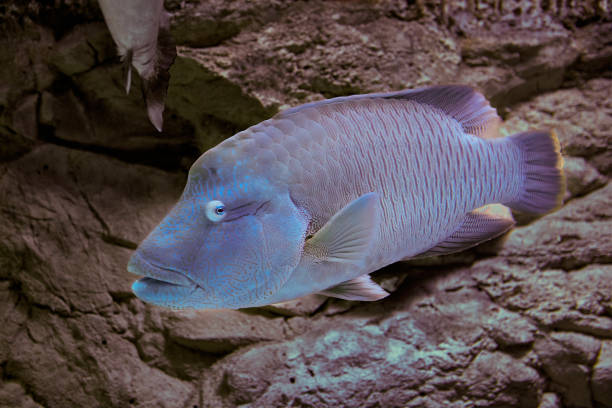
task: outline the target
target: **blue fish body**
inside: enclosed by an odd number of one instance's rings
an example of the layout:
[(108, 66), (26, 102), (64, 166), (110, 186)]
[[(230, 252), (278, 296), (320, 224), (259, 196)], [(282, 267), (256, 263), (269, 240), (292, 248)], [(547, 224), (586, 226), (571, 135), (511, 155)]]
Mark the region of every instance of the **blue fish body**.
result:
[(495, 139), (499, 118), (482, 95), (465, 86), (441, 86), (384, 94), (374, 94), (337, 98), (293, 108), (233, 136), (201, 156), (192, 167), (184, 193), (173, 210), (136, 250), (127, 270), (145, 277), (134, 283), (133, 291), (147, 302), (174, 308), (235, 308), (257, 306), (283, 301), (316, 292), (347, 299), (377, 300), (388, 294), (368, 278), (370, 273), (398, 260), (460, 251), (504, 233), (515, 224), (508, 211), (496, 214), (490, 204), (500, 203), (520, 211), (543, 214), (559, 206), (564, 187), (559, 146), (553, 133), (531, 132)]

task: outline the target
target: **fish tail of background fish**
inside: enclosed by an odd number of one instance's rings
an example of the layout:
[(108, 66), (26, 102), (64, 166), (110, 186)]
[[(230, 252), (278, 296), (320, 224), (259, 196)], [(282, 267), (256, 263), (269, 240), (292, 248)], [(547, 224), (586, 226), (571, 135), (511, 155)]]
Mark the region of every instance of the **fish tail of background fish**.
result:
[(170, 34), (169, 14), (163, 9), (163, 0), (134, 0), (127, 2), (119, 0), (98, 0), (109, 30), (117, 46), (118, 52), (124, 62), (124, 76), (126, 92), (130, 91), (132, 67), (134, 67), (142, 79), (142, 92), (150, 121), (158, 131), (162, 131), (164, 104), (170, 77), (169, 70), (176, 56), (176, 46)]
[(521, 187), (518, 191), (518, 195), (512, 201), (504, 203), (511, 208), (518, 211), (535, 214), (543, 214), (554, 210), (561, 206), (565, 190), (565, 180), (562, 168), (563, 160), (560, 151), (560, 146), (555, 132), (529, 131), (510, 136), (503, 140), (518, 149), (520, 159), (518, 165), (523, 176)]
[(176, 45), (170, 33), (169, 18), (167, 13), (163, 10), (160, 20), (160, 24), (157, 42), (157, 51), (156, 64), (152, 76), (148, 77), (143, 77), (143, 83), (142, 87), (143, 97), (147, 106), (147, 110), (149, 118), (158, 131), (162, 132), (164, 105), (170, 78), (169, 70), (176, 57)]

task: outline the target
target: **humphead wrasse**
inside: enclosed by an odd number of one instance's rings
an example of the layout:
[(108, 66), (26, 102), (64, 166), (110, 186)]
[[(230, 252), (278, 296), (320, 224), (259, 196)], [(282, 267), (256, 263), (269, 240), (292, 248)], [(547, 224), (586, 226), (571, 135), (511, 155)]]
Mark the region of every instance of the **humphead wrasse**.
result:
[(173, 209), (137, 248), (128, 265), (129, 272), (145, 276), (131, 286), (136, 295), (147, 302), (171, 308), (238, 308), (267, 305), (315, 293), (355, 300), (378, 300), (389, 294), (371, 280), (368, 274), (389, 264), (411, 258), (449, 253), (466, 249), (507, 232), (515, 223), (508, 211), (501, 215), (487, 210), (489, 204), (499, 203), (522, 212), (544, 214), (560, 206), (564, 188), (562, 161), (555, 133), (532, 131), (496, 139), (499, 117), (483, 96), (466, 86), (438, 86), (399, 92), (349, 96), (312, 103), (293, 108), (237, 134), (204, 153), (191, 167), (184, 192)]

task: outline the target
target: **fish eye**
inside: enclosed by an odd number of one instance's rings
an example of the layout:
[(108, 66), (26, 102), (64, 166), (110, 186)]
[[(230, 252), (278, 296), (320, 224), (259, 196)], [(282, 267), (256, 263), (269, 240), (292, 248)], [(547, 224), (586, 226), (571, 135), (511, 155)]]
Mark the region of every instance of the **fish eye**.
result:
[(225, 205), (221, 201), (215, 200), (211, 200), (213, 201), (208, 202), (206, 206), (206, 215), (209, 220), (213, 222), (219, 222), (225, 217), (226, 213)]

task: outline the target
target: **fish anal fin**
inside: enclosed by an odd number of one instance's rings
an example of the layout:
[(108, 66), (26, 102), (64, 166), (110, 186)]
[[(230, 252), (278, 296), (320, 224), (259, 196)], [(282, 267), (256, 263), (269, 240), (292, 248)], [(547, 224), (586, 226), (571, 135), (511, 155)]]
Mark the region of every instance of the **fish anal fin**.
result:
[(390, 294), (373, 281), (368, 274), (366, 274), (351, 280), (343, 282), (319, 293), (327, 296), (339, 298), (347, 300), (368, 301), (375, 301), (386, 297)]
[(446, 239), (427, 251), (418, 255), (416, 258), (418, 258), (448, 254), (462, 251), (499, 236), (511, 229), (515, 223), (508, 208), (500, 204), (491, 204), (479, 208), (467, 214), (461, 226)]
[(323, 227), (311, 238), (304, 244), (304, 252), (322, 261), (358, 264), (363, 261), (365, 255), (378, 228), (379, 223), (378, 206), (379, 198), (378, 194), (371, 192), (363, 195), (351, 202), (331, 217)]

